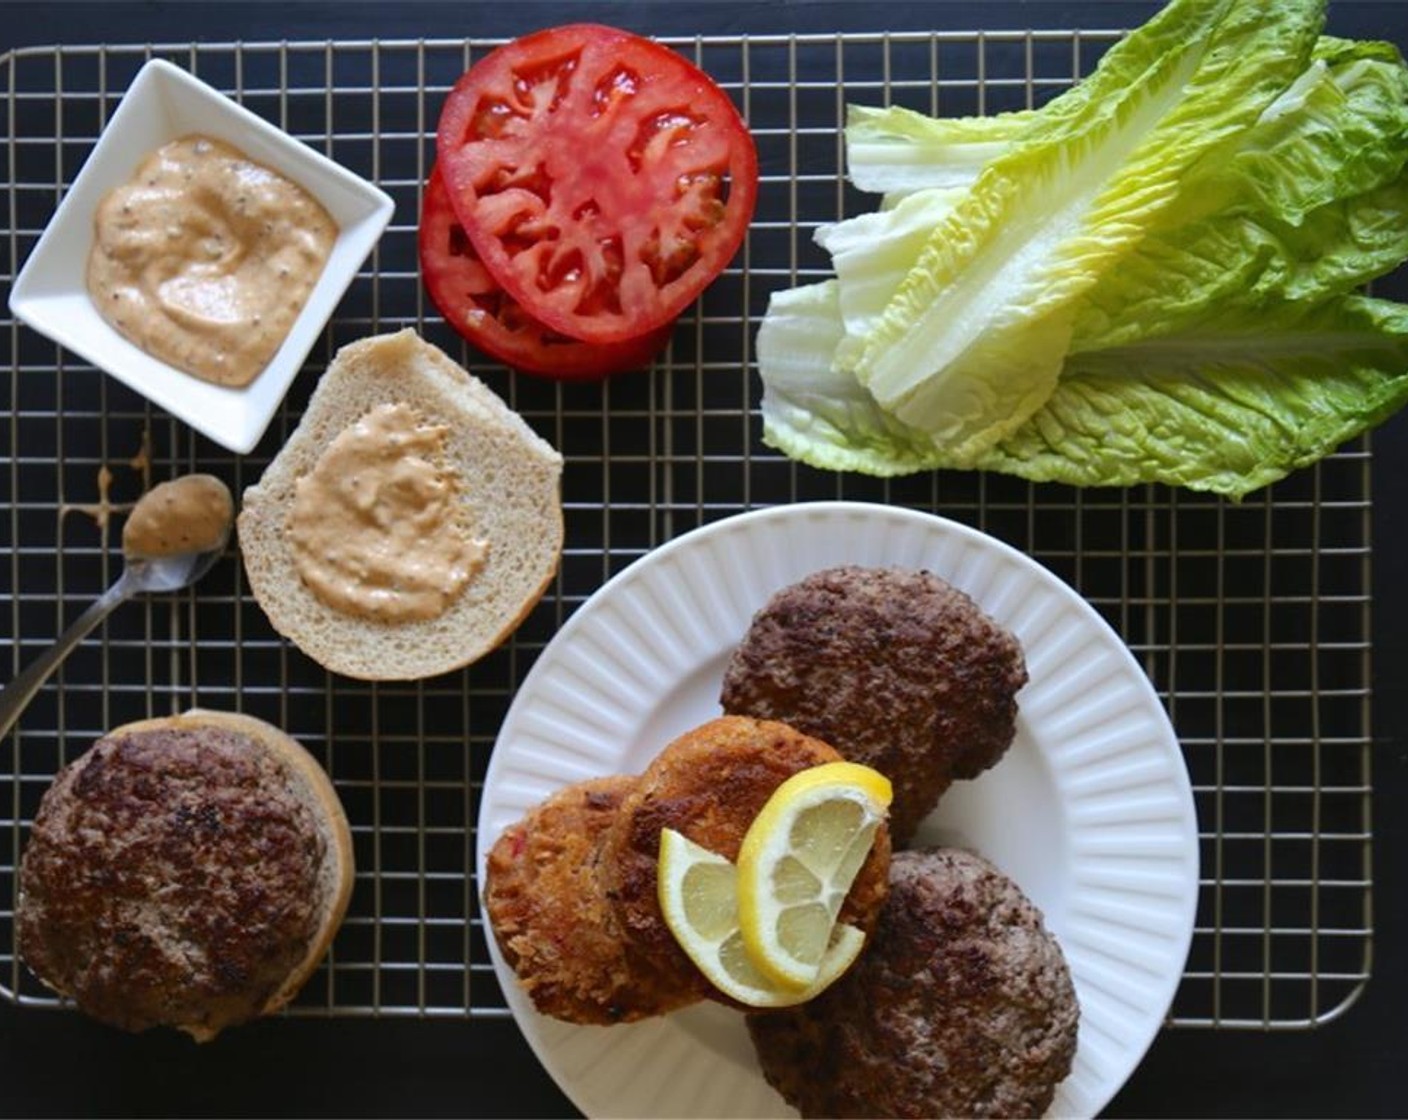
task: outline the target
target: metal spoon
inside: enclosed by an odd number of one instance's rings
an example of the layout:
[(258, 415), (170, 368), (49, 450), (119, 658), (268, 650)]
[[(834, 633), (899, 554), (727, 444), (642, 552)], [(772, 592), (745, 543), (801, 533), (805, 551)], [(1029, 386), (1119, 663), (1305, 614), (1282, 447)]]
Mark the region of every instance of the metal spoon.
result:
[(183, 590), (203, 577), (225, 551), (234, 519), (233, 501), (225, 484), (210, 475), (190, 475), (156, 486), (137, 503), (128, 519), (123, 538), (125, 567), (119, 579), (58, 638), (52, 648), (16, 676), (0, 693), (0, 739), (8, 733), (38, 691), (71, 650), (119, 605), (135, 595)]

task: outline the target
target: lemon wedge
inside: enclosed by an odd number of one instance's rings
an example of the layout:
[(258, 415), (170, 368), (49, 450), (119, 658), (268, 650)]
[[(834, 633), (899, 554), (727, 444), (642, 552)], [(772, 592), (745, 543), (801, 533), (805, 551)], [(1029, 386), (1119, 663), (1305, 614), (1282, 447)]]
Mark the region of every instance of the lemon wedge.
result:
[(831, 941), (839, 910), (854, 879), (866, 860), (893, 796), (889, 779), (867, 766), (838, 761), (801, 771), (780, 785), (751, 824), (741, 846), (737, 870), (738, 919), (743, 946), (750, 960), (774, 986), (803, 991), (815, 983)]
[(737, 870), (729, 860), (700, 846), (670, 828), (661, 832), (658, 872), (658, 895), (665, 921), (683, 950), (713, 985), (728, 996), (750, 1007), (771, 1008), (790, 1006), (812, 998), (841, 976), (855, 959), (864, 945), (865, 935), (855, 927), (839, 923), (820, 958), (813, 982), (804, 988), (777, 985), (760, 972), (749, 957), (739, 931), (737, 900)]

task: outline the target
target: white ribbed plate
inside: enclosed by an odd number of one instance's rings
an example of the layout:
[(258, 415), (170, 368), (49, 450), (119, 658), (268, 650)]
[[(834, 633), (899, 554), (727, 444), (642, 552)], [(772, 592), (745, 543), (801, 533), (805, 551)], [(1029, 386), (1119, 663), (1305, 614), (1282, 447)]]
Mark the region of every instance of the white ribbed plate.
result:
[[(1198, 886), (1197, 830), (1191, 791), (1180, 749), (1157, 695), (1119, 637), (1075, 592), (1030, 558), (976, 531), (934, 516), (885, 506), (839, 502), (791, 505), (753, 512), (708, 525), (658, 548), (609, 582), (575, 613), (540, 657), (508, 712), (489, 766), (478, 822), (478, 868), (502, 830), (563, 784), (598, 775), (640, 771), (666, 741), (721, 712), (717, 698), (726, 659), (770, 594), (818, 569), (841, 563), (927, 568), (959, 587), (1021, 639), (1031, 679), (1020, 695), (1016, 741), (996, 768), (949, 791), (916, 840), (969, 846), (996, 862), (1041, 907), (1071, 966), (1082, 1012), (1074, 1071), (1058, 1090), (1052, 1116), (1094, 1116), (1138, 1064), (1168, 1010), (1188, 952)], [(755, 1117), (796, 1115), (764, 1081), (739, 1014), (717, 1005), (698, 1005), (661, 1020), (617, 1027), (576, 1027), (537, 1015), (489, 939), (494, 965), (524, 1036), (562, 1089), (588, 1117)]]

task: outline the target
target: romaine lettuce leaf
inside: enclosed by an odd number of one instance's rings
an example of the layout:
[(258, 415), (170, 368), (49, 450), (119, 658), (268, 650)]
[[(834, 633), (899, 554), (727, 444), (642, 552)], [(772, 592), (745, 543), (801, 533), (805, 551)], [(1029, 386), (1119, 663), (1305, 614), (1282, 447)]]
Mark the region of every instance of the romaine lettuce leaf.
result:
[(1176, 0), (1150, 22), (1108, 52), (1097, 71), (987, 167), (956, 209), (938, 224), (917, 264), (866, 339), (854, 372), (880, 405), (904, 423), (928, 433), (951, 461), (967, 465), (1026, 420), (1052, 394), (1070, 338), (1078, 298), (1129, 251), (1178, 192), (1180, 177), (1205, 153), (1244, 131), (1304, 69), (1319, 28), (1320, 6), (1315, 0), (1287, 0), (1271, 20), (1254, 0)]
[[(1314, 43), (1313, 59), (1242, 128), (1183, 170), (1173, 199), (1146, 220), (1137, 244), (1078, 298), (1056, 388), (1030, 419), (978, 457), (962, 456), (879, 401), (848, 368), (882, 310), (887, 288), (901, 286), (906, 258), (924, 254), (917, 246), (924, 222), (957, 216), (976, 188), (953, 187), (897, 198), (891, 211), (822, 227), (817, 237), (836, 259), (839, 280), (777, 295), (758, 337), (766, 443), (815, 466), (889, 476), (940, 467), (979, 466), (1035, 479), (1099, 486), (1161, 481), (1238, 497), (1326, 454), (1408, 401), (1408, 308), (1346, 293), (1408, 259), (1408, 71), (1392, 45), (1323, 38)], [(957, 142), (987, 143), (1010, 129), (1009, 153), (1039, 143), (1048, 110), (1070, 118), (1080, 107), (1070, 94), (1042, 110), (979, 132), (971, 120), (946, 122)], [(858, 117), (866, 127), (899, 132), (893, 112)], [(927, 141), (942, 163), (944, 137), (932, 130)], [(922, 133), (924, 117), (903, 125)]]
[[(1408, 70), (1392, 43), (1349, 41), (1322, 35), (1315, 44), (1312, 63), (1229, 147), (1217, 149), (1188, 172), (1179, 194), (1121, 268), (1095, 285), (1081, 306), (1071, 339), (1074, 350), (1090, 350), (1176, 329), (1212, 301), (1238, 300), (1251, 307), (1271, 296), (1312, 300), (1343, 293), (1389, 271), (1408, 256), (1408, 186), (1401, 173), (1408, 156)], [(819, 228), (815, 239), (832, 254), (848, 336), (867, 333), (924, 248), (924, 228), (955, 208), (964, 191), (923, 189), (896, 200), (894, 207)], [(890, 148), (913, 147), (912, 158), (933, 157), (941, 169), (955, 166), (955, 149), (971, 150), (1005, 133), (1013, 137), (1040, 116), (1039, 112), (941, 121), (898, 108), (875, 110), (852, 107), (853, 128), (859, 136), (885, 136)]]
[(1181, 227), (1152, 231), (1114, 275), (1091, 290), (1081, 302), (1071, 343), (1071, 353), (1096, 351), (1169, 336), (1198, 325), (1211, 310), (1239, 311), (1251, 320), (1268, 303), (1282, 300), (1314, 303), (1346, 293), (1395, 268), (1408, 257), (1408, 174), (1406, 170), (1399, 178), (1356, 197), (1331, 202), (1305, 214), (1297, 226), (1254, 211), (1215, 215)]
[(863, 191), (898, 194), (936, 188), (947, 189), (970, 186), (987, 163), (1004, 152), (1040, 116), (1041, 110), (1026, 110), (995, 115), (958, 118), (932, 117), (897, 105), (883, 108), (852, 105), (847, 107), (846, 144), (848, 174), (854, 186)]
[(1408, 254), (1408, 71), (1392, 45), (1321, 38), (1311, 67), (1225, 152), (1219, 152), (1191, 171), (1179, 198), (1150, 229), (1138, 249), (1083, 297), (1073, 332), (1072, 351), (1083, 352), (1163, 336), (1195, 323), (1210, 307), (1256, 309), (1269, 299), (1320, 300), (1345, 293), (1396, 267)]
[(1257, 123), (1242, 136), (1230, 156), (1212, 154), (1190, 172), (1178, 204), (1166, 217), (1171, 225), (1219, 212), (1256, 212), (1295, 226), (1309, 213), (1333, 201), (1368, 191), (1398, 177), (1408, 157), (1408, 72), (1396, 47), (1386, 42), (1355, 42), (1326, 36), (1317, 40), (1309, 68), (1263, 112)]
[[(1024, 427), (984, 456), (979, 466), (1033, 480), (1082, 485), (1127, 485), (1158, 482), (1239, 498), (1331, 453), (1339, 445), (1377, 424), (1408, 402), (1408, 306), (1350, 295), (1318, 306), (1286, 302), (1264, 307), (1254, 316), (1223, 315), (1177, 336), (1070, 357), (1055, 394)], [(768, 369), (762, 404), (765, 443), (810, 466), (887, 477), (957, 465), (932, 443), (879, 407), (853, 377), (831, 366), (822, 377), (815, 372), (842, 333), (834, 280), (778, 293), (758, 337), (759, 364)]]
[(1170, 337), (1071, 357), (1056, 393), (1027, 425), (986, 456), (981, 465), (1032, 480), (1085, 485), (1125, 485), (1157, 481), (1239, 498), (1331, 453), (1340, 444), (1381, 422), (1408, 402), (1408, 306), (1351, 295), (1316, 306), (1286, 303)]
[[(1041, 121), (1046, 108), (958, 118), (934, 117), (900, 106), (879, 107), (848, 105), (845, 131), (849, 177), (858, 189), (886, 194), (882, 209), (888, 209), (908, 194), (931, 188), (951, 189), (971, 186), (986, 163), (1006, 153), (1023, 134)], [(1322, 36), (1314, 44), (1311, 66), (1264, 110), (1258, 123), (1269, 126), (1261, 134), (1247, 137), (1247, 148), (1268, 147), (1284, 138), (1276, 137), (1277, 123), (1325, 96), (1317, 87), (1328, 70), (1343, 97), (1356, 103), (1366, 122), (1399, 114), (1408, 77), (1397, 48), (1391, 43)], [(1332, 150), (1357, 151), (1365, 158), (1365, 168), (1343, 161), (1338, 177), (1325, 181), (1298, 175), (1292, 189), (1326, 192), (1317, 197), (1301, 199), (1302, 212), (1351, 191), (1368, 189), (1395, 172), (1392, 146), (1341, 118), (1325, 128), (1321, 138)], [(1243, 163), (1261, 166), (1262, 181), (1274, 192), (1278, 187), (1276, 172), (1249, 150)], [(1220, 159), (1209, 161), (1204, 171), (1216, 175), (1222, 165)], [(1282, 207), (1282, 216), (1294, 222), (1293, 207)], [(1075, 88), (1048, 104), (1057, 107)], [(1371, 168), (1380, 163), (1378, 176)]]
[(919, 258), (935, 225), (967, 194), (963, 188), (929, 188), (904, 197), (891, 209), (865, 213), (843, 221), (821, 226), (814, 232), (814, 240), (830, 254), (840, 287), (839, 300), (846, 331), (853, 336), (864, 336), (879, 320), (889, 302)]
[(940, 465), (934, 445), (924, 433), (915, 432), (879, 407), (854, 376), (831, 361), (843, 333), (836, 280), (829, 281), (775, 292), (756, 337), (756, 355), (764, 379), (761, 406), (765, 442), (797, 460), (826, 469), (890, 476), (912, 473)]

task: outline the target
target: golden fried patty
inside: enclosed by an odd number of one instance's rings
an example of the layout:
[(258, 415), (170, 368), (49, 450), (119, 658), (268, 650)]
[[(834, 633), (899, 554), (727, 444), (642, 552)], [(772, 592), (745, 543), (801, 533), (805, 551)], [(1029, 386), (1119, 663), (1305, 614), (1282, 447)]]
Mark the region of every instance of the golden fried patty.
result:
[(631, 950), (607, 901), (600, 876), (602, 840), (619, 807), (638, 780), (624, 775), (581, 782), (559, 791), (503, 833), (488, 855), (484, 902), (501, 951), (540, 1012), (573, 1023), (613, 1024), (666, 1013), (697, 999), (687, 986), (675, 985)]
[[(658, 902), (657, 867), (661, 829), (671, 828), (713, 852), (735, 861), (747, 828), (779, 785), (802, 769), (841, 760), (832, 748), (781, 723), (723, 716), (676, 738), (656, 757), (623, 802), (604, 842), (603, 878), (620, 924), (633, 946), (675, 984), (699, 995), (730, 1003), (690, 962), (666, 925)], [(869, 930), (886, 895), (890, 847), (888, 831), (883, 825), (842, 909), (840, 920)]]

